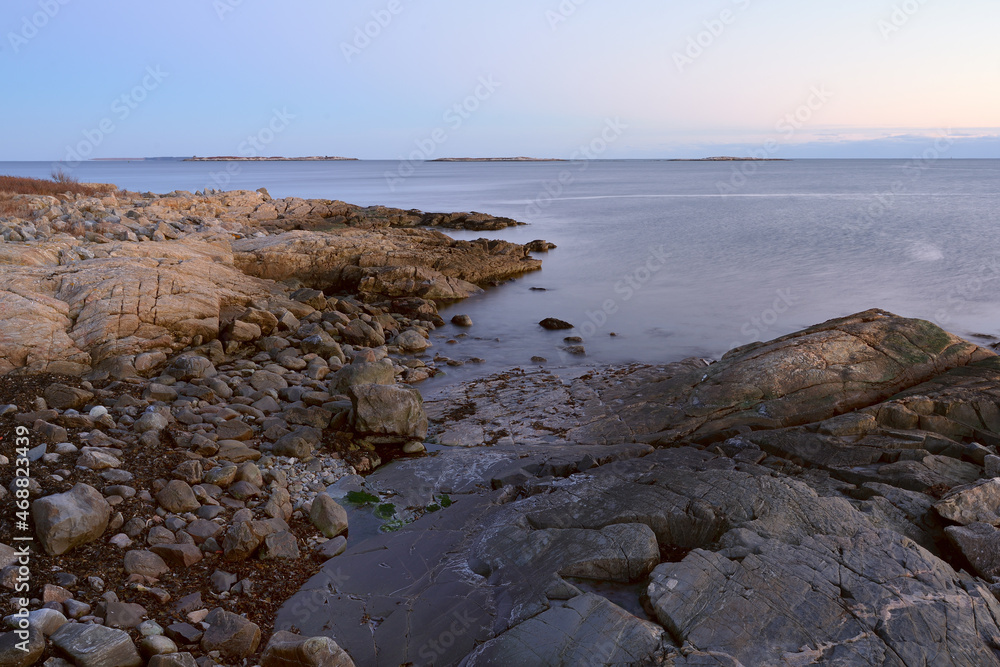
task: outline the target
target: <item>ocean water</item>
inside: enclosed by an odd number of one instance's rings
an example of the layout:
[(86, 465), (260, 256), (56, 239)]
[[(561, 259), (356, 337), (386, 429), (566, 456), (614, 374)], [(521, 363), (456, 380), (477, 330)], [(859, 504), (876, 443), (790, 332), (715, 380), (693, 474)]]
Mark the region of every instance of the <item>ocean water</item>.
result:
[[(469, 314), (475, 323), (463, 339), (451, 324), (435, 333), (433, 351), (461, 361), (476, 356), (487, 362), (448, 369), (448, 380), (462, 379), (501, 368), (531, 365), (536, 354), (558, 367), (611, 362), (668, 362), (691, 356), (717, 358), (732, 346), (773, 338), (834, 317), (877, 307), (902, 315), (932, 320), (949, 330), (985, 344), (1000, 333), (1000, 160), (804, 160), (758, 163), (620, 161), (511, 163), (428, 163), (407, 165), (386, 161), (297, 163), (87, 162), (73, 172), (82, 181), (113, 182), (128, 189), (158, 191), (267, 187), (271, 195), (334, 198), (362, 205), (378, 204), (431, 211), (479, 211), (512, 217), (530, 224), (497, 232), (454, 232), (460, 238), (490, 237), (522, 242), (542, 238), (559, 247), (543, 255), (543, 269), (442, 310), (442, 315)], [(0, 163), (0, 173), (47, 177), (52, 163)], [(570, 332), (548, 332), (536, 324), (545, 317), (559, 317), (577, 326)], [(583, 358), (565, 354), (563, 336), (582, 336), (587, 353)]]

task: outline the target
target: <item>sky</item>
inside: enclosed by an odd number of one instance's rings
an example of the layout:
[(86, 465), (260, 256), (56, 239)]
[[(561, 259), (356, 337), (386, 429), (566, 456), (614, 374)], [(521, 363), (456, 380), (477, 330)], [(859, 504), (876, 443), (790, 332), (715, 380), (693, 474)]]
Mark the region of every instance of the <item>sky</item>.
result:
[(54, 0), (4, 0), (0, 12), (0, 74), (6, 93), (0, 108), (0, 161), (208, 155), (274, 156), (333, 155), (370, 159), (428, 159), (464, 156), (570, 157), (583, 151), (600, 158), (684, 158), (729, 155), (787, 158), (912, 157), (946, 136), (952, 157), (1000, 158), (1000, 3), (995, 0), (719, 0), (692, 2), (673, 0), (385, 0), (337, 2), (326, 0), (174, 0), (163, 2)]

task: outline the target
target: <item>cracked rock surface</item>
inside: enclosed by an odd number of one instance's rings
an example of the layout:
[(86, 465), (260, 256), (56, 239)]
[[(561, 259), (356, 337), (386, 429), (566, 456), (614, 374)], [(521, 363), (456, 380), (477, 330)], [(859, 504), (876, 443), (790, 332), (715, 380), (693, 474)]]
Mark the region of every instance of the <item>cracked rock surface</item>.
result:
[(516, 369), (426, 397), (431, 440), (445, 445), (430, 457), (394, 462), (365, 479), (359, 487), (409, 507), (421, 507), (447, 493), (451, 504), (394, 531), (351, 544), (281, 608), (275, 627), (334, 639), (358, 664), (563, 665), (1000, 665), (1000, 604), (994, 594), (998, 516), (986, 458), (997, 454), (1000, 364), (995, 355), (924, 322), (870, 310), (730, 353), (717, 363), (694, 360), (663, 366), (602, 368), (570, 375)]

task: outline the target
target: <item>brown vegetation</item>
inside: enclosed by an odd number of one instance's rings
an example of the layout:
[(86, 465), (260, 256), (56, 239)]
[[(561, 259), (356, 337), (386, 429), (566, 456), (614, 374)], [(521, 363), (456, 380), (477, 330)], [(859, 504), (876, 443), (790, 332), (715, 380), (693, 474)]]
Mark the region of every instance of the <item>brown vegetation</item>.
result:
[(54, 171), (50, 180), (4, 175), (0, 175), (0, 217), (27, 217), (30, 213), (30, 208), (26, 202), (14, 199), (15, 195), (45, 195), (63, 198), (67, 194), (90, 196), (105, 196), (112, 191), (113, 186), (82, 184), (72, 177), (61, 171)]

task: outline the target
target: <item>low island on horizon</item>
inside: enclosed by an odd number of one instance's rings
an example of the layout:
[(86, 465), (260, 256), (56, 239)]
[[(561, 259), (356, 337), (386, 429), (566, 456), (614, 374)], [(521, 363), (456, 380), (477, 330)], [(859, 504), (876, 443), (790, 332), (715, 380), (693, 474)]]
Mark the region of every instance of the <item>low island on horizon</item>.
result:
[(666, 161), (696, 162), (732, 161), (791, 161), (790, 159), (784, 158), (768, 158), (746, 157), (724, 156), (713, 156), (715, 157), (695, 158), (677, 158), (669, 159)]
[(234, 156), (214, 156), (210, 157), (196, 157), (184, 158), (183, 161), (357, 161), (358, 158), (331, 156), (284, 157), (275, 157), (253, 156), (248, 157)]

